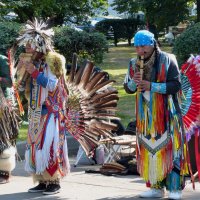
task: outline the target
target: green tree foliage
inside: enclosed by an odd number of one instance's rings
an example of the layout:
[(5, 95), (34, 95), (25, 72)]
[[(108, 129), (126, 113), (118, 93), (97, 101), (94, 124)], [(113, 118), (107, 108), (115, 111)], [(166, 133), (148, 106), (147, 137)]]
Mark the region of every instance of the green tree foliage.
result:
[(169, 0), (161, 1), (157, 0), (154, 0), (150, 1), (145, 1), (144, 3), (146, 12), (146, 19), (149, 24), (154, 24), (157, 26), (158, 30), (163, 30), (163, 28), (167, 28), (168, 26), (172, 26), (177, 24), (181, 21), (183, 21), (187, 17), (189, 13), (187, 5), (187, 0)]
[(100, 11), (105, 9), (107, 5), (107, 0), (91, 0), (93, 1), (87, 0), (28, 0), (30, 1), (22, 0), (17, 0), (13, 1), (7, 0), (1, 0), (1, 2), (5, 4), (5, 6), (1, 6), (2, 8), (0, 14), (3, 15), (12, 11), (18, 15), (17, 21), (18, 20), (22, 23), (30, 19), (32, 20), (35, 17), (39, 17), (43, 19), (49, 19), (49, 20), (52, 24), (53, 25), (62, 25), (64, 21), (72, 21), (77, 23), (81, 21), (82, 21), (89, 16), (93, 16), (96, 13)]
[(0, 54), (7, 55), (7, 50), (12, 46), (16, 39), (18, 35), (20, 28), (20, 24), (13, 22), (0, 22), (0, 45), (1, 43), (0, 48)]
[(107, 41), (105, 37), (102, 33), (95, 32), (91, 32), (89, 33), (85, 31), (76, 31), (73, 29), (69, 28), (65, 26), (66, 27), (56, 27), (55, 30), (55, 35), (54, 40), (56, 49), (66, 57), (68, 63), (71, 63), (72, 57), (72, 55), (75, 51), (79, 56), (80, 60), (87, 59), (88, 59), (95, 62), (96, 63), (100, 63), (104, 60), (103, 59), (104, 52), (106, 52), (108, 48), (108, 46)]
[[(148, 24), (152, 24), (156, 25), (156, 26), (159, 31), (169, 26), (178, 24), (179, 22), (183, 20), (187, 17), (189, 13), (187, 3), (189, 2), (186, 0), (136, 0), (126, 1), (118, 0), (114, 0), (115, 9), (120, 13), (121, 13), (125, 12), (130, 14), (130, 16), (132, 16), (132, 12), (136, 12), (140, 10), (144, 12), (145, 13), (146, 21)], [(134, 9), (135, 6), (135, 11)]]
[(126, 13), (130, 15), (131, 16), (133, 15), (131, 14), (137, 13), (139, 9), (140, 11), (141, 9), (141, 1), (135, 0), (123, 1), (125, 0), (114, 0), (112, 4), (111, 5), (119, 14)]
[(144, 22), (141, 21), (133, 18), (134, 19), (109, 19), (103, 20), (97, 23), (96, 26), (96, 30), (97, 30), (103, 33), (108, 36), (108, 31), (111, 31), (112, 28), (114, 40), (115, 46), (117, 46), (118, 40), (121, 39), (127, 39), (129, 43), (130, 46), (131, 44), (131, 39), (132, 39), (134, 34), (137, 30), (139, 26), (144, 25)]
[(173, 53), (176, 54), (177, 58), (178, 61), (180, 65), (182, 64), (189, 58), (191, 54), (200, 54), (200, 22), (199, 22), (194, 25), (187, 28), (180, 36), (179, 35), (175, 41), (174, 47), (173, 49)]

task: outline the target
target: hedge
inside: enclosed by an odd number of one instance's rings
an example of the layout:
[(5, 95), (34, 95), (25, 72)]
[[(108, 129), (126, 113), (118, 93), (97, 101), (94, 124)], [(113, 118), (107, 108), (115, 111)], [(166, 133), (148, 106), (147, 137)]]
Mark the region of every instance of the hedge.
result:
[(188, 28), (176, 38), (174, 45), (173, 52), (177, 57), (178, 62), (180, 65), (184, 63), (190, 56), (192, 54), (197, 55), (195, 54), (200, 54), (200, 22), (193, 25)]
[(105, 36), (101, 33), (95, 32), (77, 31), (71, 28), (67, 27), (57, 27), (53, 30), (55, 30), (55, 34), (54, 39), (56, 49), (66, 57), (68, 63), (70, 63), (71, 62), (73, 53), (75, 52), (79, 55), (79, 59), (83, 60), (84, 59), (88, 59), (97, 63), (101, 63), (103, 60), (103, 56), (105, 52), (107, 52), (108, 48), (108, 44)]

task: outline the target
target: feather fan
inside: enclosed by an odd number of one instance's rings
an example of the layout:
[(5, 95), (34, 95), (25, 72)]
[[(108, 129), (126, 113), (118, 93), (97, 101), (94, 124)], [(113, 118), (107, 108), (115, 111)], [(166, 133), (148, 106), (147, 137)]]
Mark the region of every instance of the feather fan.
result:
[(181, 70), (181, 84), (182, 88), (181, 93), (181, 110), (182, 110), (184, 126), (186, 131), (187, 140), (189, 140), (190, 139), (192, 134), (194, 134), (194, 129), (198, 128), (199, 127), (200, 115), (200, 56), (195, 57), (191, 56), (186, 63), (182, 65)]
[[(194, 146), (187, 147), (191, 148), (195, 148), (196, 167), (197, 166), (199, 180), (200, 182), (200, 151), (199, 149), (200, 145), (199, 140), (200, 142), (200, 56), (191, 56), (186, 63), (182, 65), (181, 70), (181, 84), (182, 88), (181, 93), (181, 107), (183, 118), (183, 122), (186, 134), (186, 140), (187, 138), (186, 145), (189, 140), (190, 140), (193, 134), (195, 139)], [(192, 175), (192, 180), (194, 180), (193, 176)], [(189, 166), (191, 166), (190, 163)], [(188, 156), (189, 158), (189, 153)]]

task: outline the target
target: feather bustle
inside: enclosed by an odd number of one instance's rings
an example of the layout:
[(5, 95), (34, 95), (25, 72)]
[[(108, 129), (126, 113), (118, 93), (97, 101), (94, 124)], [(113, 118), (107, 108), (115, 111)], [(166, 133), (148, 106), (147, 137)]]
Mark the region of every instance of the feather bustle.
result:
[(104, 72), (98, 72), (100, 73), (95, 73), (95, 75), (91, 78), (90, 83), (89, 81), (85, 87), (86, 91), (89, 92), (91, 91), (93, 87), (95, 87), (100, 80), (103, 79), (106, 73)]
[(115, 81), (106, 79), (107, 72), (93, 71), (94, 65), (91, 61), (86, 61), (86, 64), (82, 65), (77, 72), (71, 72), (68, 80), (67, 84), (69, 91), (68, 101), (67, 108), (68, 112), (67, 116), (67, 122), (66, 124), (69, 132), (79, 141), (87, 155), (92, 155), (95, 149), (99, 144), (100, 138), (109, 138), (113, 136), (113, 131), (117, 130), (117, 125), (109, 121), (112, 119), (120, 119), (115, 116), (115, 112), (117, 109), (117, 102), (119, 99), (117, 94), (117, 90), (110, 85)]
[(83, 74), (82, 76), (79, 84), (78, 87), (83, 89), (84, 91), (85, 89), (85, 87), (89, 81), (91, 74), (93, 70), (94, 66), (92, 62), (87, 62), (85, 67), (84, 68)]

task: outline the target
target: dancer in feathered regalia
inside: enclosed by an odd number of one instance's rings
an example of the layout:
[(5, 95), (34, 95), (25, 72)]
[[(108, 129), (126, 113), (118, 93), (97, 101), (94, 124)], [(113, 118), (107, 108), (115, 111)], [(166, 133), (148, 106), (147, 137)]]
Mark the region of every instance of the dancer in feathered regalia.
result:
[(29, 125), (28, 130), (27, 147), (25, 155), (25, 170), (32, 174), (34, 181), (40, 183), (36, 186), (28, 190), (30, 192), (43, 192), (43, 194), (54, 194), (59, 192), (60, 188), (60, 179), (68, 174), (70, 170), (70, 167), (68, 159), (68, 151), (66, 137), (66, 129), (64, 115), (65, 109), (65, 105), (67, 98), (67, 93), (64, 87), (65, 72), (65, 58), (58, 53), (54, 52), (52, 41), (53, 31), (52, 29), (46, 29), (47, 24), (42, 21), (35, 20), (34, 22), (28, 21), (23, 30), (17, 39), (18, 46), (24, 46), (26, 50), (26, 53), (22, 53), (19, 58), (18, 68), (18, 74), (22, 74), (19, 71), (24, 71), (25, 75), (22, 76), (19, 85), (22, 92), (24, 88), (25, 90), (26, 97), (28, 97), (28, 119)]
[(7, 57), (3, 55), (0, 55), (0, 184), (7, 183), (9, 180), (11, 173), (11, 172), (15, 167), (16, 162), (15, 161), (16, 148), (15, 145), (18, 134), (19, 126), (20, 119), (16, 111), (17, 111), (15, 101), (14, 90), (12, 82), (13, 82), (12, 77), (12, 71), (9, 65), (9, 62)]
[(59, 180), (69, 172), (69, 165), (66, 138), (66, 131), (70, 133), (82, 146), (88, 156), (93, 156), (95, 150), (100, 143), (100, 138), (113, 137), (113, 130), (117, 129), (117, 125), (111, 122), (111, 119), (116, 119), (115, 114), (118, 99), (117, 90), (112, 87), (113, 80), (108, 80), (106, 72), (94, 70), (94, 64), (88, 61), (77, 70), (77, 56), (74, 54), (71, 71), (67, 80), (65, 80), (65, 60), (63, 56), (54, 52), (51, 37), (54, 32), (50, 29), (46, 30), (46, 24), (41, 21), (35, 20), (35, 22), (28, 21), (25, 28), (17, 39), (18, 46), (24, 45), (26, 49), (26, 53), (20, 53), (17, 74), (20, 80), (18, 89), (25, 91), (25, 95), (29, 100), (28, 118), (29, 122), (25, 169), (32, 174), (35, 181), (40, 181), (36, 187), (29, 189), (29, 192), (39, 192), (43, 191), (43, 194), (54, 194), (58, 192), (60, 188)]
[[(193, 182), (193, 188), (194, 186), (194, 180), (197, 174), (200, 182), (200, 153), (199, 149), (200, 143), (199, 137), (200, 137), (200, 87), (200, 57), (199, 55), (195, 56), (191, 55), (189, 59), (181, 66), (181, 87), (182, 85), (181, 94), (181, 108), (182, 112), (186, 138), (186, 144), (188, 145), (188, 149), (193, 149), (194, 147), (195, 153), (195, 154), (196, 163), (192, 163), (190, 164), (190, 159), (188, 159), (189, 166), (190, 166), (190, 170), (191, 178)], [(194, 144), (189, 145), (188, 143), (193, 136), (194, 138)], [(192, 166), (194, 169), (195, 165), (193, 164), (196, 164), (197, 171), (193, 176), (193, 173)], [(192, 155), (191, 155), (187, 157), (191, 157), (195, 155)]]
[(125, 88), (128, 93), (136, 93), (136, 109), (137, 131), (137, 159), (138, 171), (151, 189), (141, 194), (140, 197), (147, 198), (159, 198), (164, 196), (164, 186), (169, 192), (169, 199), (181, 199), (182, 194), (182, 190), (184, 187), (184, 175), (188, 173), (186, 161), (184, 132), (179, 101), (178, 93), (181, 88), (180, 75), (176, 60), (174, 55), (165, 53), (158, 48), (153, 34), (146, 30), (142, 30), (137, 32), (134, 38), (134, 45), (139, 58), (131, 59), (129, 66), (127, 75), (126, 75), (124, 84)]

